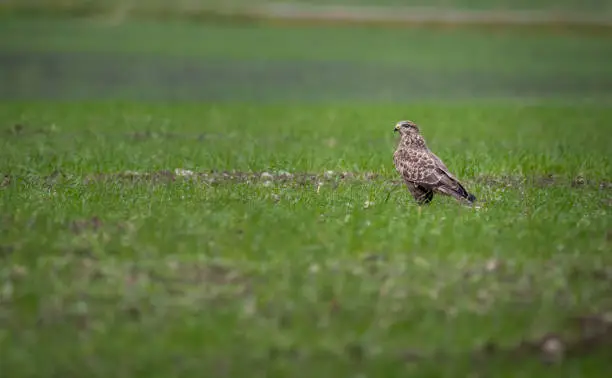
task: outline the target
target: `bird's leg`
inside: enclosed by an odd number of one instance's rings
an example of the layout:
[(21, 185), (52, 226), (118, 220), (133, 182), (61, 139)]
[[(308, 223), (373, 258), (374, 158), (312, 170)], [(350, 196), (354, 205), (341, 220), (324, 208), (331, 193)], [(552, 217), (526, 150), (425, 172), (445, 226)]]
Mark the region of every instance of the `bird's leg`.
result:
[(424, 188), (420, 187), (418, 187), (421, 191), (421, 193), (414, 197), (419, 205), (426, 205), (430, 204), (433, 198), (433, 191), (429, 191)]

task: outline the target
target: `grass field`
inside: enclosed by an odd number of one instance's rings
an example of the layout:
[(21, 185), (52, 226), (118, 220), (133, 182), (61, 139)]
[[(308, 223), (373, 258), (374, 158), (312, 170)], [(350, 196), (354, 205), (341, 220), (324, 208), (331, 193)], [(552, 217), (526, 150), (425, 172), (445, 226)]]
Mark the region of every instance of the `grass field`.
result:
[[(603, 376), (612, 366), (612, 291), (612, 117), (608, 37), (600, 35), (404, 31), (372, 29), (318, 29), (130, 22), (113, 26), (69, 20), (9, 19), (0, 24), (1, 77), (0, 130), (0, 367), (2, 376), (229, 377), (404, 376), (435, 377)], [(392, 164), (394, 122), (401, 119), (417, 120), (430, 146), (479, 199), (480, 208), (463, 207), (444, 197), (419, 210), (402, 186)], [(362, 71), (367, 85), (353, 85)]]

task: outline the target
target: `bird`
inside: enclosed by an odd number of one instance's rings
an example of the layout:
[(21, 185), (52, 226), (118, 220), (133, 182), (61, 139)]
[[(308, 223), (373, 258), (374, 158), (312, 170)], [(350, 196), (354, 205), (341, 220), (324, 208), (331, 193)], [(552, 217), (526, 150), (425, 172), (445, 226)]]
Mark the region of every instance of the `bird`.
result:
[(471, 205), (475, 203), (476, 197), (467, 191), (459, 181), (449, 170), (439, 157), (434, 154), (428, 147), (416, 123), (409, 120), (404, 120), (396, 123), (393, 131), (399, 133), (400, 137), (399, 142), (393, 156), (394, 164), (397, 171), (402, 177), (409, 191), (419, 206), (431, 203), (434, 193), (453, 197), (461, 203)]

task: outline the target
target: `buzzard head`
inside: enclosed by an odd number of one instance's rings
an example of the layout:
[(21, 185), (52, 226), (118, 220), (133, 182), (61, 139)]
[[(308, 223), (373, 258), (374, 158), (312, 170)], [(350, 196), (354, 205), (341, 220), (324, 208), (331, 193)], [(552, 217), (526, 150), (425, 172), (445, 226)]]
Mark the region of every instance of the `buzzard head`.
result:
[(425, 148), (426, 146), (425, 142), (423, 138), (420, 134), (420, 132), (418, 127), (413, 121), (406, 120), (400, 121), (395, 125), (394, 132), (399, 132), (400, 136), (400, 146), (411, 148)]
[(400, 121), (395, 125), (394, 132), (399, 132), (401, 136), (412, 135), (417, 135), (419, 134), (419, 130), (417, 125), (412, 121), (408, 120), (403, 120), (405, 121)]

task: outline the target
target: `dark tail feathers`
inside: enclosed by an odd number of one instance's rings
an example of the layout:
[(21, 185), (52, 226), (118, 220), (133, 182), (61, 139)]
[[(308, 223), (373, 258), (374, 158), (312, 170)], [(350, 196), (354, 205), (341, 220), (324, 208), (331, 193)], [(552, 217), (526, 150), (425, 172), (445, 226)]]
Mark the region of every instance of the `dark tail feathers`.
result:
[(442, 185), (441, 185), (436, 189), (443, 193), (451, 196), (455, 198), (460, 201), (466, 201), (472, 204), (476, 201), (476, 197), (468, 192), (462, 185), (462, 184), (455, 179), (448, 178), (446, 181), (442, 181)]
[(460, 196), (466, 200), (471, 203), (475, 202), (477, 200), (475, 196), (467, 191), (460, 183), (456, 191)]

